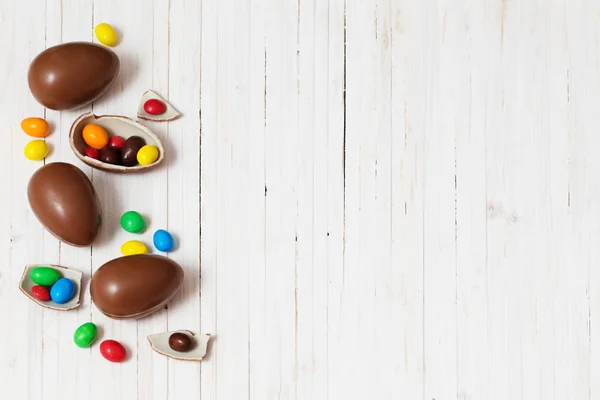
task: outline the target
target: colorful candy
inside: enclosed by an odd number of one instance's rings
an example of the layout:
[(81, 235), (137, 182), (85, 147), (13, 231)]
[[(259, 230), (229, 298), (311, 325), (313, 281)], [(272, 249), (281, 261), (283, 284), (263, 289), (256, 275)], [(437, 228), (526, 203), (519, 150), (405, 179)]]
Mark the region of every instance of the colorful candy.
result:
[(137, 154), (140, 149), (145, 145), (145, 140), (138, 136), (132, 136), (127, 139), (122, 150), (122, 154), (121, 161), (124, 166), (134, 166), (138, 164), (137, 158)]
[(47, 122), (42, 118), (33, 117), (29, 117), (22, 120), (21, 125), (22, 130), (28, 135), (34, 137), (41, 138), (46, 137), (49, 133), (49, 126)]
[(95, 124), (88, 124), (83, 128), (82, 135), (84, 140), (87, 145), (95, 149), (100, 150), (104, 148), (108, 144), (109, 140), (108, 134), (104, 128), (99, 125)]
[(45, 286), (49, 287), (56, 283), (62, 276), (60, 272), (50, 267), (37, 267), (31, 270), (30, 275), (31, 280), (38, 285)]
[(158, 148), (155, 146), (149, 145), (145, 145), (138, 151), (137, 156), (137, 160), (140, 165), (148, 165), (154, 163), (158, 159), (159, 155)]
[(84, 151), (84, 152), (86, 156), (94, 159), (99, 160), (100, 156), (100, 152), (96, 149), (90, 147), (86, 147)]
[(62, 278), (52, 285), (50, 292), (51, 300), (58, 304), (62, 304), (66, 303), (71, 300), (75, 293), (75, 285), (72, 280), (66, 278)]
[(111, 136), (109, 139), (108, 147), (109, 146), (118, 150), (122, 150), (125, 144), (125, 139), (120, 136)]
[(103, 148), (100, 152), (100, 161), (110, 164), (118, 165), (120, 164), (121, 154), (120, 156), (120, 151), (112, 147), (108, 146)]
[(161, 101), (157, 99), (149, 99), (144, 103), (143, 107), (145, 112), (151, 115), (159, 115), (165, 112), (166, 110), (166, 105)]
[(170, 335), (168, 340), (169, 346), (172, 350), (179, 352), (188, 352), (192, 347), (192, 342), (189, 336), (181, 332), (177, 332)]
[(145, 222), (143, 216), (139, 213), (135, 211), (126, 211), (122, 216), (120, 221), (122, 228), (128, 232), (133, 233), (138, 233), (142, 232), (145, 228)]
[(50, 292), (48, 288), (43, 286), (42, 286), (37, 285), (32, 287), (31, 292), (32, 296), (41, 301), (47, 301), (51, 300)]
[(93, 343), (96, 338), (97, 334), (97, 329), (96, 325), (90, 322), (88, 322), (78, 327), (74, 334), (74, 341), (77, 346), (81, 348), (87, 348)]
[(112, 362), (121, 362), (125, 360), (126, 356), (126, 351), (122, 344), (114, 340), (104, 340), (100, 345), (100, 352), (105, 359)]
[(117, 41), (117, 37), (116, 33), (112, 27), (112, 26), (106, 23), (99, 23), (95, 28), (95, 34), (98, 40), (103, 44), (111, 47), (115, 45)]
[(25, 146), (24, 151), (25, 157), (31, 160), (38, 161), (43, 159), (47, 156), (48, 152), (48, 146), (44, 140), (32, 140)]
[(124, 256), (127, 256), (141, 254), (147, 254), (148, 250), (145, 244), (139, 241), (135, 240), (131, 240), (124, 243), (121, 247), (121, 251)]
[(174, 242), (173, 238), (171, 234), (165, 230), (160, 229), (155, 232), (153, 236), (153, 243), (157, 250), (164, 252), (168, 252), (172, 250), (174, 246)]

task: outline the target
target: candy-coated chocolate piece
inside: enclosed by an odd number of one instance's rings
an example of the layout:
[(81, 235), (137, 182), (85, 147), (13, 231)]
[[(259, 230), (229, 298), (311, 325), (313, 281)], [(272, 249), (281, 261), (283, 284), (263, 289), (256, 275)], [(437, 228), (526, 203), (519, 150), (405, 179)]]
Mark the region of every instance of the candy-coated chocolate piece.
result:
[(108, 135), (106, 131), (102, 126), (95, 124), (89, 124), (84, 127), (82, 132), (82, 136), (86, 144), (91, 147), (95, 149), (100, 150), (104, 148), (108, 144), (109, 140)]
[(119, 136), (113, 136), (109, 138), (109, 142), (108, 145), (118, 150), (122, 150), (125, 144), (125, 140), (123, 137)]
[(133, 233), (138, 233), (142, 232), (145, 228), (145, 221), (142, 215), (135, 211), (126, 211), (122, 216), (120, 221), (122, 228), (128, 232)]
[(192, 341), (190, 337), (184, 333), (180, 332), (176, 332), (169, 336), (169, 347), (174, 350), (180, 352), (188, 352), (192, 347)]
[(98, 40), (103, 44), (107, 46), (111, 46), (111, 47), (115, 45), (117, 41), (117, 35), (115, 31), (112, 26), (106, 23), (99, 23), (95, 28), (95, 34)]
[(84, 173), (74, 165), (66, 163), (50, 163), (40, 168), (34, 173), (29, 182), (27, 191), (29, 203), (32, 210), (38, 219), (51, 233), (64, 242), (78, 246), (86, 246), (92, 243), (100, 230), (101, 222), (101, 206), (93, 185)]
[(184, 271), (176, 262), (166, 257), (146, 254), (147, 255), (132, 255), (111, 260), (99, 268), (92, 277), (90, 285), (90, 292), (91, 298), (97, 308), (106, 315), (114, 319), (140, 318), (161, 309), (176, 293), (183, 283)]
[(37, 285), (31, 288), (31, 292), (32, 296), (41, 301), (47, 301), (51, 300), (50, 292), (48, 288), (48, 287)]
[(99, 160), (100, 156), (100, 152), (96, 149), (90, 147), (86, 147), (85, 151), (85, 155), (88, 157), (98, 160)]
[(158, 148), (155, 146), (149, 145), (145, 145), (138, 151), (137, 156), (137, 160), (140, 165), (148, 165), (154, 163), (158, 159), (159, 155)]
[(96, 338), (97, 334), (97, 329), (96, 325), (91, 322), (87, 322), (78, 327), (74, 334), (74, 341), (77, 346), (81, 348), (87, 348), (93, 343)]
[(155, 232), (153, 236), (153, 240), (154, 246), (157, 250), (164, 252), (168, 252), (172, 250), (174, 246), (174, 242), (173, 238), (171, 234), (165, 230), (160, 229)]
[(24, 149), (24, 156), (30, 160), (37, 161), (44, 159), (48, 153), (48, 147), (45, 141), (37, 139), (39, 140), (32, 140), (26, 145)]
[(31, 280), (38, 285), (45, 286), (49, 287), (56, 283), (62, 276), (60, 272), (53, 268), (49, 267), (38, 267), (31, 270), (30, 275)]
[(147, 254), (148, 250), (145, 244), (139, 241), (135, 240), (131, 240), (124, 243), (121, 247), (121, 252), (124, 256), (128, 256), (142, 254)]
[(143, 107), (145, 112), (152, 115), (159, 115), (165, 112), (166, 108), (166, 105), (161, 101), (157, 99), (150, 99), (145, 102)]
[(119, 165), (121, 160), (121, 158), (120, 151), (112, 147), (108, 146), (103, 148), (100, 152), (100, 161), (110, 164)]
[(33, 117), (29, 117), (22, 120), (21, 125), (22, 130), (28, 135), (34, 137), (41, 138), (46, 137), (49, 133), (49, 126), (46, 120), (42, 118)]
[(103, 357), (109, 361), (114, 362), (123, 362), (126, 358), (126, 351), (122, 344), (114, 340), (104, 340), (100, 345), (100, 352)]
[(75, 293), (75, 285), (71, 279), (65, 278), (61, 278), (53, 285), (50, 290), (50, 294), (52, 301), (58, 304), (63, 304), (67, 302), (72, 298)]
[(127, 139), (122, 150), (122, 154), (121, 158), (123, 166), (134, 166), (138, 164), (137, 157), (138, 152), (146, 143), (144, 139), (138, 136), (133, 136)]
[(31, 62), (28, 73), (28, 83), (32, 94), (39, 103), (52, 110), (70, 110), (82, 107), (94, 101), (104, 94), (116, 79), (120, 68), (120, 61), (116, 54), (104, 46), (87, 42), (70, 42), (51, 47), (42, 52)]

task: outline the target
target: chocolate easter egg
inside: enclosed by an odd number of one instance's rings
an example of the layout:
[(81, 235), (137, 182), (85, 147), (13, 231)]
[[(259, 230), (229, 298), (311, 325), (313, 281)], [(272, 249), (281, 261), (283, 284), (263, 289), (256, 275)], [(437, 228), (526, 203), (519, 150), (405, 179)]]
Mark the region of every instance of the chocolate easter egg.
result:
[(105, 47), (93, 43), (81, 42), (71, 42), (48, 48), (37, 56), (31, 63), (28, 73), (28, 81), (31, 92), (38, 102), (48, 108), (55, 110), (70, 110), (85, 106), (98, 98), (105, 93), (117, 77), (120, 67), (120, 60), (113, 51)]
[(141, 254), (126, 256), (111, 260), (99, 268), (92, 277), (90, 285), (91, 299), (100, 311), (111, 318), (120, 319), (130, 318), (137, 319), (148, 315), (162, 308), (176, 293), (182, 285), (184, 273), (182, 268), (175, 262), (168, 258), (156, 255)]
[(100, 230), (101, 222), (101, 208), (99, 200), (92, 184), (85, 174), (78, 168), (71, 164), (58, 162), (45, 165), (36, 171), (30, 179), (28, 186), (28, 199), (32, 210), (38, 219), (54, 236), (67, 243), (77, 246), (86, 246), (92, 244)]

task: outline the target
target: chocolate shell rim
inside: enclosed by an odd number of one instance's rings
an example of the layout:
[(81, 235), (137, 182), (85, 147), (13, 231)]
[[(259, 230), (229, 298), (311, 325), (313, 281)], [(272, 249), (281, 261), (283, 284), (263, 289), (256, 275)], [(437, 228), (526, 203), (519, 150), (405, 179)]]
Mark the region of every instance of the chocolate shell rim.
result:
[[(162, 332), (146, 336), (152, 349), (159, 354), (160, 354), (169, 358), (184, 361), (192, 361), (197, 362), (202, 361), (208, 352), (208, 345), (212, 335), (209, 333), (196, 334), (189, 330), (176, 330), (170, 331)], [(175, 333), (184, 333), (193, 337), (196, 342), (197, 349), (193, 349), (189, 352), (178, 352), (171, 350), (168, 344), (168, 337)], [(162, 351), (155, 346), (156, 343), (150, 338), (157, 339), (161, 339), (166, 336), (166, 343), (162, 343), (168, 348), (167, 352)], [(192, 353), (195, 351), (203, 354), (196, 356), (189, 356), (187, 357), (184, 355)]]
[[(97, 115), (92, 112), (86, 112), (78, 117), (71, 126), (69, 133), (69, 143), (72, 151), (76, 156), (80, 160), (87, 165), (94, 168), (108, 172), (123, 173), (131, 173), (143, 171), (157, 167), (164, 159), (164, 148), (158, 136), (146, 126), (128, 117), (119, 115)], [(75, 132), (82, 121), (92, 117), (94, 121), (102, 119), (115, 119), (120, 120), (140, 130), (150, 137), (156, 143), (146, 143), (157, 146), (159, 153), (159, 157), (154, 163), (147, 165), (139, 165), (128, 167), (120, 165), (109, 164), (86, 156), (78, 151), (75, 145)]]
[[(75, 269), (53, 264), (40, 263), (38, 264), (30, 264), (25, 267), (19, 283), (19, 288), (22, 293), (31, 300), (42, 307), (58, 311), (70, 311), (79, 308), (81, 304), (82, 281), (83, 273), (80, 271)], [(76, 303), (75, 305), (66, 307), (62, 305), (52, 302), (54, 301), (43, 302), (37, 299), (26, 290), (23, 285), (26, 280), (31, 280), (29, 273), (32, 269), (39, 267), (49, 267), (55, 269), (61, 270), (62, 276), (71, 279), (75, 285), (76, 289), (74, 296), (69, 302), (75, 299)], [(69, 271), (67, 277), (64, 271)]]

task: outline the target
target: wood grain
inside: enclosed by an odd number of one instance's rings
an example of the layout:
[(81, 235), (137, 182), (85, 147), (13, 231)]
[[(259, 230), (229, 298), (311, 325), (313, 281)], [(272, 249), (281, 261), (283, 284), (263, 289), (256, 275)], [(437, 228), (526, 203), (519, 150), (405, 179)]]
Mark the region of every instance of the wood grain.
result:
[[(524, 0), (298, 0), (131, 0), (25, 0), (0, 3), (0, 59), (2, 63), (0, 113), (6, 131), (0, 153), (0, 379), (5, 397), (20, 399), (461, 399), (596, 399), (600, 390), (596, 378), (600, 357), (597, 347), (600, 217), (599, 107), (599, 4), (591, 0), (533, 2)], [(185, 267), (186, 283), (167, 308), (139, 321), (114, 321), (101, 314), (90, 301), (87, 283), (94, 270), (118, 255), (121, 243), (134, 238), (119, 227), (120, 215), (134, 209), (146, 216), (149, 228), (137, 238), (151, 245), (155, 229), (169, 229), (176, 238), (176, 249), (167, 255)], [(169, 123), (144, 122), (165, 144), (166, 162), (153, 172), (128, 176), (110, 174), (86, 167), (72, 154), (67, 141), (70, 124), (84, 111), (134, 116), (143, 93), (151, 88), (172, 102), (184, 116)], [(45, 48), (68, 41), (97, 41), (92, 30), (100, 21), (112, 24), (118, 30), (121, 74), (108, 93), (92, 105), (69, 113), (46, 110), (30, 95), (25, 78), (30, 61)], [(56, 161), (75, 163), (91, 178), (103, 204), (104, 228), (96, 243), (86, 249), (61, 243), (41, 227), (25, 201), (28, 177), (43, 164)], [(19, 292), (18, 282), (25, 264), (56, 263), (84, 272), (83, 305), (76, 311), (62, 313), (38, 307)], [(161, 356), (149, 348), (146, 335), (181, 328), (212, 334), (208, 356), (200, 363), (186, 363)], [(102, 339), (120, 340), (130, 353), (124, 364), (110, 364), (99, 355), (98, 344), (84, 350), (72, 344), (73, 331), (87, 320), (99, 325)], [(20, 131), (21, 118), (44, 116), (54, 129), (47, 139), (52, 151), (43, 163), (30, 162), (21, 153), (29, 138)]]

